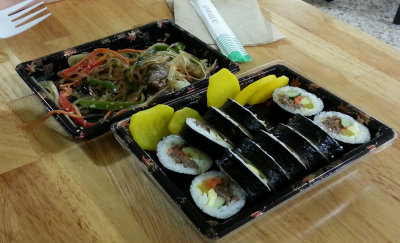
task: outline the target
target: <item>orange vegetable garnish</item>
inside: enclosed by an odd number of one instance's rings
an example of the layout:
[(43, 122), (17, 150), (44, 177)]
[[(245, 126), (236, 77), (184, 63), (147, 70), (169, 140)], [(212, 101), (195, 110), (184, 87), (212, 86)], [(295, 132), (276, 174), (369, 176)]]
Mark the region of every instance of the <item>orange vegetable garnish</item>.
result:
[(138, 53), (143, 52), (141, 50), (131, 49), (121, 49), (116, 51), (120, 53), (129, 52)]
[[(87, 73), (93, 68), (97, 66), (102, 64), (105, 58), (106, 53), (110, 53), (122, 59), (125, 63), (129, 65), (129, 64), (131, 60), (130, 60), (119, 53), (115, 51), (109, 49), (103, 48), (97, 48), (90, 53), (80, 61), (71, 67), (61, 72), (64, 78), (68, 78), (69, 77), (71, 72), (73, 72), (78, 71), (83, 73)], [(96, 56), (99, 54), (103, 54), (103, 56)]]
[(207, 179), (205, 182), (205, 184), (208, 188), (209, 189), (213, 188), (213, 189), (218, 185), (222, 183), (222, 179), (220, 178), (209, 178), (211, 179)]
[(28, 128), (42, 122), (51, 116), (51, 115), (56, 114), (63, 114), (69, 116), (73, 118), (79, 119), (83, 119), (83, 117), (79, 115), (69, 112), (62, 110), (51, 110), (53, 111), (49, 111), (45, 116), (38, 120), (31, 122), (24, 123), (19, 127), (24, 128)]
[(303, 96), (298, 96), (294, 98), (294, 104), (300, 104), (301, 100), (305, 97)]

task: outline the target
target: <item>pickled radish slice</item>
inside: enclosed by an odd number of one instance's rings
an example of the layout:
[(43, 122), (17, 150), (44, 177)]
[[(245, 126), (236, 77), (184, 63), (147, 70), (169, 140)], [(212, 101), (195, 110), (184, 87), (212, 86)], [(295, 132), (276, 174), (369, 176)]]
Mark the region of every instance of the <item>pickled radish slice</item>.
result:
[(134, 140), (140, 145), (140, 147), (147, 150), (156, 151), (157, 147), (157, 143), (164, 137), (170, 134), (168, 127), (169, 122), (174, 113), (174, 109), (169, 106), (160, 104), (153, 107), (149, 109), (141, 111), (132, 115), (130, 123), (129, 128)]
[(262, 78), (252, 83), (239, 92), (239, 94), (233, 99), (237, 102), (242, 105), (245, 105), (253, 94), (260, 90), (261, 87), (274, 80), (277, 77), (274, 75), (269, 75), (267, 76)]
[(193, 118), (199, 120), (201, 120), (202, 119), (200, 114), (195, 110), (188, 107), (185, 107), (175, 112), (169, 122), (168, 127), (169, 131), (173, 134), (179, 134), (180, 131), (184, 125), (186, 120), (186, 118)]
[(281, 76), (281, 77), (275, 79), (267, 83), (260, 87), (259, 91), (253, 94), (253, 96), (249, 98), (248, 103), (248, 104), (252, 105), (257, 104), (264, 102), (269, 99), (272, 98), (272, 94), (274, 90), (280, 87), (286, 86), (289, 82), (289, 78), (285, 76)]
[(212, 75), (209, 79), (209, 83), (207, 91), (207, 106), (209, 107), (213, 106), (217, 108), (221, 107), (227, 100), (229, 98), (234, 98), (240, 91), (240, 87), (239, 82), (236, 76), (227, 69), (225, 68)]

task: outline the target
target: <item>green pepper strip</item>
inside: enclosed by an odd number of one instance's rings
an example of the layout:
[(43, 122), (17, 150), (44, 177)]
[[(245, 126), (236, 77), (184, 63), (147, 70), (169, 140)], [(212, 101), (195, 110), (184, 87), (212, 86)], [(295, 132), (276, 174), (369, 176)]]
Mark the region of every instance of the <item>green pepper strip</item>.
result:
[(174, 52), (178, 53), (182, 50), (183, 51), (185, 47), (185, 45), (183, 43), (179, 42), (175, 43), (175, 45), (171, 48)]
[(155, 45), (154, 45), (152, 49), (155, 51), (165, 51), (171, 48), (166, 44), (162, 43), (160, 43)]
[(153, 50), (157, 52), (158, 51), (165, 51), (170, 50), (175, 52), (178, 53), (182, 50), (184, 50), (185, 46), (183, 43), (179, 42), (177, 42), (172, 48), (167, 45), (168, 44), (160, 43), (153, 46)]
[(111, 81), (105, 81), (92, 77), (90, 77), (88, 78), (84, 81), (90, 85), (93, 85), (99, 87), (107, 89), (111, 91), (116, 92), (118, 89), (118, 87), (114, 85)]
[(80, 99), (79, 98), (78, 103), (84, 107), (103, 110), (120, 110), (127, 109), (134, 105), (140, 104), (140, 103), (144, 102), (145, 98), (143, 94), (140, 101), (134, 102), (126, 102), (108, 101), (96, 100)]

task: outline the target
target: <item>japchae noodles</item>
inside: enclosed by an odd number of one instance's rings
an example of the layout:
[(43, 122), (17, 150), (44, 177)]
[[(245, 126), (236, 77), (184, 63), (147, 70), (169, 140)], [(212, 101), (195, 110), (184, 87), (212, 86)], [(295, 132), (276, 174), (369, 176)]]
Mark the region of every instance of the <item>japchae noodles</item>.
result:
[(83, 53), (72, 56), (68, 60), (70, 68), (59, 72), (60, 80), (40, 82), (48, 95), (62, 110), (54, 112), (68, 115), (79, 125), (83, 127), (89, 127), (100, 121), (119, 114), (130, 108), (148, 104), (161, 95), (187, 86), (196, 81), (206, 79), (216, 66), (215, 62), (211, 64), (184, 51), (184, 45), (178, 42), (171, 45), (157, 43), (144, 50), (128, 49), (123, 49), (115, 51), (103, 48), (96, 49), (89, 53)]

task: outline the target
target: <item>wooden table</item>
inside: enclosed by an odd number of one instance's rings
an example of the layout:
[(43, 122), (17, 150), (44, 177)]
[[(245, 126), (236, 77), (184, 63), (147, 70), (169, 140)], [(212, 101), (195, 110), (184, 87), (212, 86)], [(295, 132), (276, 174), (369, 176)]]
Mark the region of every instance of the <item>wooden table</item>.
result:
[[(160, 19), (173, 17), (164, 0), (135, 1), (131, 0), (102, 0), (92, 1), (68, 0), (48, 4), (49, 10), (53, 15), (39, 25), (15, 37), (0, 41), (0, 209), (0, 242), (198, 242), (202, 239), (142, 171), (133, 157), (121, 147), (110, 132), (91, 141), (83, 142), (68, 138), (54, 120), (49, 120), (31, 130), (23, 130), (18, 127), (22, 122), (45, 114), (45, 110), (38, 110), (39, 102), (13, 69), (19, 63), (103, 37)], [(274, 60), (283, 59), (300, 69), (312, 80), (356, 105), (396, 130), (400, 130), (400, 99), (398, 94), (400, 87), (400, 51), (330, 16), (299, 0), (259, 0), (263, 13), (287, 38), (272, 44), (246, 48), (254, 60), (241, 65), (242, 72)], [(378, 153), (362, 158), (358, 163), (249, 225), (222, 239), (221, 242), (285, 242), (302, 241), (325, 242), (350, 241), (367, 242), (394, 241), (400, 239), (400, 142), (396, 139), (392, 146)], [(7, 7), (20, 0), (6, 0), (0, 2), (0, 8)]]

